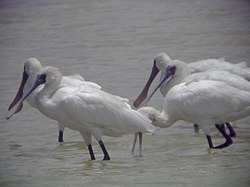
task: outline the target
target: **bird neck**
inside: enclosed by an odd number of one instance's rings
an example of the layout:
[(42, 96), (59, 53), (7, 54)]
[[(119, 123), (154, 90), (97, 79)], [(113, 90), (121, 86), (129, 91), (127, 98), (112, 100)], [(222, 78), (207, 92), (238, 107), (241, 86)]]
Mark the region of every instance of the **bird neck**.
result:
[(164, 111), (161, 112), (156, 109), (152, 107), (143, 107), (139, 109), (138, 108), (138, 113), (139, 112), (146, 116), (151, 120), (153, 125), (155, 126), (164, 127), (162, 128), (167, 127), (168, 127), (172, 125), (174, 123)]
[(175, 122), (172, 122), (167, 114), (163, 111), (161, 113), (157, 113), (159, 114), (154, 117), (154, 121), (152, 123), (153, 125), (163, 128), (169, 127)]
[(52, 81), (48, 83), (45, 83), (44, 87), (37, 93), (37, 96), (36, 101), (38, 105), (46, 105), (51, 98), (52, 100), (53, 95), (57, 92), (58, 88), (59, 90), (60, 88), (61, 77), (57, 77), (59, 78), (56, 78)]
[(174, 60), (173, 63), (176, 67), (175, 76), (176, 77), (180, 80), (182, 80), (186, 77), (190, 75), (191, 73), (189, 66), (185, 63), (179, 60)]

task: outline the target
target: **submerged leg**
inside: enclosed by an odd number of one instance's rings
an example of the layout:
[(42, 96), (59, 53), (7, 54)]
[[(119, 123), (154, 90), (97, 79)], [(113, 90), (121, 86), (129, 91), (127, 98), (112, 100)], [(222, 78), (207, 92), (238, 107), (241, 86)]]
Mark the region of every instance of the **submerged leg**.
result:
[(235, 133), (234, 129), (228, 121), (226, 124), (226, 125), (228, 128), (230, 133), (229, 136), (232, 137), (236, 137), (236, 131)]
[(225, 131), (226, 131), (225, 124), (220, 124), (220, 127)]
[(194, 132), (197, 133), (199, 132), (199, 126), (196, 124), (194, 124), (193, 128), (194, 126)]
[(89, 143), (88, 148), (91, 160), (96, 160), (92, 147), (91, 143), (90, 145)]
[(229, 136), (232, 137), (236, 137), (236, 133), (233, 128), (229, 122), (227, 122), (224, 124), (222, 124), (220, 125), (222, 129), (226, 132), (225, 124), (226, 124), (226, 125), (229, 130), (229, 134), (230, 132)]
[(222, 129), (224, 128), (220, 126), (222, 125), (217, 124), (215, 125), (217, 129), (221, 132), (221, 134), (225, 137), (226, 141), (225, 143), (215, 147), (213, 148), (220, 149), (224, 148), (232, 144), (233, 142), (231, 138), (225, 131), (225, 129)]
[(86, 144), (87, 145), (91, 160), (96, 160), (92, 147), (91, 142), (92, 142), (92, 138), (91, 134), (87, 133), (80, 132)]
[(101, 141), (100, 139), (99, 144), (103, 152), (104, 156), (103, 160), (110, 160), (110, 157), (108, 153), (102, 140)]
[(58, 141), (59, 142), (61, 143), (64, 142), (63, 137), (63, 131), (61, 130), (59, 130)]
[(142, 156), (142, 142), (143, 134), (141, 132), (137, 133), (139, 134), (139, 155)]
[(211, 136), (210, 135), (206, 135), (209, 146), (209, 148), (214, 148)]
[(138, 133), (135, 133), (134, 135), (134, 139), (132, 149), (131, 153), (132, 152), (133, 155), (134, 153), (134, 151), (137, 139), (138, 135)]
[(59, 133), (58, 138), (58, 142), (64, 142), (63, 137), (63, 133), (65, 128), (62, 124), (58, 123), (58, 127)]

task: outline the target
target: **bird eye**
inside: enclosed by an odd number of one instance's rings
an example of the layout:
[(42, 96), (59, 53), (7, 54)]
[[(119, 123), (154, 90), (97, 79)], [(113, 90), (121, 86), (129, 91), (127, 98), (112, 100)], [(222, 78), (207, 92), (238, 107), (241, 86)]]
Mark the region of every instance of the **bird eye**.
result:
[(40, 79), (44, 80), (45, 82), (46, 78), (46, 74), (41, 74), (40, 77)]
[(46, 74), (40, 74), (39, 76), (38, 74), (38, 79), (40, 84), (44, 84), (46, 81)]
[(166, 69), (166, 73), (171, 74), (169, 75), (174, 75), (175, 74), (176, 66), (169, 65)]

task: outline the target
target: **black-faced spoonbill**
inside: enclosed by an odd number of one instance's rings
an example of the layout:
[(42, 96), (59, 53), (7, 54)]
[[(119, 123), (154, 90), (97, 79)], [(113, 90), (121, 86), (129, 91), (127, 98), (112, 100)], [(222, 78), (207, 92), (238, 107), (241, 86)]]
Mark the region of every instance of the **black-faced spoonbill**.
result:
[(32, 89), (11, 109), (7, 118), (8, 119), (17, 112), (23, 101), (40, 85), (44, 84), (44, 87), (36, 94), (36, 105), (40, 112), (46, 116), (59, 122), (63, 125), (69, 128), (80, 132), (88, 148), (91, 160), (95, 160), (95, 156), (92, 147), (92, 136), (97, 140), (103, 152), (104, 156), (103, 160), (110, 160), (110, 157), (106, 149), (102, 140), (102, 135), (117, 137), (126, 134), (139, 132), (144, 133), (153, 133), (155, 128), (149, 119), (135, 110), (131, 109), (127, 102), (127, 100), (118, 96), (110, 94), (99, 89), (84, 86), (79, 88), (64, 86), (65, 87), (60, 87), (62, 76), (61, 72), (57, 68), (49, 66), (42, 69), (39, 73)]
[[(154, 125), (162, 127), (168, 127), (178, 120), (182, 120), (193, 123), (199, 124), (207, 137), (208, 143), (210, 148), (223, 148), (228, 146), (233, 143), (232, 139), (225, 131), (220, 124), (223, 124), (228, 121), (235, 121), (241, 119), (250, 115), (250, 83), (241, 77), (225, 72), (224, 76), (228, 74), (228, 78), (232, 81), (210, 80), (192, 79), (182, 83), (178, 84), (169, 90), (164, 100), (162, 113), (151, 107), (145, 107), (152, 96), (152, 93), (148, 98), (143, 97), (138, 99), (137, 105), (143, 107), (137, 110), (147, 116), (152, 120)], [(212, 141), (210, 133), (210, 126), (215, 125), (225, 138), (226, 142), (218, 146), (214, 147)], [(171, 79), (167, 76), (163, 78), (160, 83), (153, 92), (153, 93), (166, 81), (173, 81), (174, 77)]]
[[(36, 79), (36, 77), (38, 73), (42, 68), (42, 66), (39, 60), (35, 58), (29, 58), (25, 61), (24, 65), (24, 69), (22, 79), (17, 93), (14, 99), (10, 105), (8, 109), (9, 110), (11, 110), (16, 103), (21, 99), (23, 95), (27, 94), (27, 93), (32, 87)], [(77, 74), (69, 76), (64, 76), (62, 77), (61, 86), (67, 86), (78, 87), (83, 84), (95, 87), (100, 90), (102, 88), (98, 85), (94, 83), (86, 81), (80, 76), (80, 75)], [(41, 86), (32, 93), (25, 99), (31, 107), (37, 108), (35, 99), (37, 94), (39, 90), (41, 90), (43, 86)], [(58, 123), (58, 127), (59, 133), (58, 138), (58, 142), (63, 142), (63, 136), (64, 128), (65, 128), (62, 124)], [(20, 106), (19, 110), (21, 110), (23, 106)]]

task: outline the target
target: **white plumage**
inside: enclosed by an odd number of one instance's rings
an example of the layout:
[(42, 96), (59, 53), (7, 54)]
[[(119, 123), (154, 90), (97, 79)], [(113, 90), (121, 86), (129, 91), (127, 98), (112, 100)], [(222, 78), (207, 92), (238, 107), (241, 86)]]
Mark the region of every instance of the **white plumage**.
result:
[[(80, 88), (70, 87), (61, 87), (60, 84), (62, 77), (62, 75), (58, 69), (53, 67), (46, 67), (41, 70), (34, 86), (31, 90), (14, 108), (18, 108), (21, 102), (39, 85), (44, 84), (43, 89), (38, 92), (36, 99), (37, 107), (41, 113), (50, 118), (56, 120), (67, 127), (80, 132), (85, 142), (88, 146), (91, 158), (93, 161), (95, 158), (91, 144), (91, 139), (92, 135), (99, 143), (104, 153), (104, 160), (109, 160), (110, 158), (102, 140), (102, 135), (112, 136), (114, 137), (126, 134), (140, 132), (148, 132), (152, 133), (154, 131), (154, 127), (149, 119), (131, 108), (128, 104), (126, 99), (108, 93), (96, 88), (87, 86), (81, 86)], [(17, 111), (12, 110), (10, 116), (10, 117)]]
[[(161, 92), (163, 96), (167, 95), (170, 90), (177, 85), (184, 82), (186, 86), (194, 82), (198, 82), (202, 80), (219, 81), (224, 84), (235, 88), (241, 91), (250, 91), (250, 84), (248, 80), (250, 73), (247, 69), (241, 69), (241, 67), (245, 67), (247, 63), (239, 63), (234, 65), (221, 59), (210, 59), (187, 64), (181, 61), (177, 60), (171, 60), (168, 55), (164, 53), (160, 53), (154, 58), (154, 63), (151, 74), (144, 88), (141, 93), (135, 101), (134, 104), (135, 107), (140, 107), (145, 106), (150, 99), (152, 95), (147, 96), (150, 86), (159, 71), (161, 71), (161, 76), (160, 80), (161, 84), (159, 85)], [(211, 93), (209, 94), (215, 96), (210, 98), (210, 100), (206, 100), (206, 98), (203, 94), (199, 95), (199, 90), (193, 88), (189, 91), (195, 95), (190, 95), (189, 101), (182, 101), (187, 104), (191, 100), (195, 100), (197, 97), (204, 100), (203, 102), (204, 106), (208, 105), (212, 102), (217, 102), (216, 91), (212, 93), (213, 89), (210, 89)], [(171, 77), (167, 79), (166, 77), (169, 73), (167, 69), (171, 66), (175, 67), (175, 71)], [(224, 93), (225, 98), (228, 94), (226, 88), (221, 87), (221, 98)], [(245, 72), (241, 74), (233, 74), (228, 72), (233, 72), (233, 70), (238, 69), (240, 70), (237, 72)], [(190, 73), (195, 72), (195, 68), (201, 70), (201, 69), (205, 72), (196, 73), (192, 74)], [(227, 124), (230, 130), (230, 133), (234, 133), (232, 128), (228, 122)], [(199, 110), (200, 113), (204, 113), (205, 116), (207, 111)], [(191, 107), (195, 107), (196, 103), (192, 103)], [(186, 120), (189, 121), (195, 121), (193, 117), (192, 120)], [(186, 95), (181, 91), (182, 96)], [(227, 122), (222, 120), (222, 124)], [(155, 110), (149, 110), (155, 113)], [(203, 86), (200, 82), (198, 85)], [(221, 68), (216, 70), (213, 68)], [(176, 90), (174, 94), (178, 94)], [(183, 108), (187, 105), (183, 104)], [(178, 110), (182, 110), (179, 106)], [(158, 126), (162, 126), (159, 122)], [(230, 104), (233, 104), (232, 100)], [(216, 108), (215, 111), (220, 108)], [(225, 105), (230, 103), (225, 103)], [(195, 115), (193, 116), (200, 117)], [(175, 108), (174, 106), (171, 107)]]
[[(186, 78), (186, 77), (192, 74), (194, 74), (199, 73), (200, 79), (205, 79), (205, 76), (207, 76), (207, 79), (211, 78), (207, 75), (211, 74), (212, 71), (225, 71), (231, 74), (240, 76), (241, 77), (249, 81), (250, 81), (250, 71), (245, 62), (242, 62), (237, 64), (233, 64), (226, 61), (222, 58), (218, 59), (211, 59), (201, 60), (196, 62), (188, 63), (188, 64), (179, 60), (173, 60), (165, 53), (159, 53), (155, 58), (155, 64), (157, 68), (161, 71), (161, 80), (163, 79), (166, 67), (170, 65), (172, 65), (176, 66), (176, 70), (174, 79), (170, 82), (163, 84), (160, 88), (162, 94), (164, 97), (167, 93), (173, 86), (185, 81), (182, 80)], [(219, 79), (218, 72), (216, 76), (211, 76), (212, 80), (216, 80), (218, 77)], [(198, 79), (198, 75), (194, 75), (197, 77)], [(201, 75), (205, 73), (206, 75), (205, 75)]]
[[(42, 66), (39, 60), (35, 58), (29, 58), (25, 61), (24, 66), (24, 70), (22, 80), (20, 84), (20, 86), (15, 98), (12, 102), (9, 107), (9, 111), (22, 97), (22, 96), (27, 94), (34, 84), (35, 81), (38, 73), (42, 68)], [(82, 85), (83, 86), (88, 86), (93, 87), (97, 89), (101, 89), (101, 88), (98, 84), (91, 82), (85, 81), (83, 77), (81, 75), (75, 74), (76, 75), (64, 76), (63, 75), (60, 85), (62, 87), (68, 86), (77, 88)], [(35, 90), (25, 99), (31, 107), (37, 108), (36, 101), (36, 96), (39, 91), (43, 88), (43, 85), (40, 86)], [(64, 127), (62, 124), (58, 123), (59, 134), (58, 139), (59, 142), (63, 142), (63, 135)]]
[[(152, 120), (154, 125), (162, 127), (169, 127), (174, 123), (179, 120), (183, 120), (189, 122), (199, 124), (200, 126), (207, 136), (210, 148), (213, 148), (210, 131), (211, 126), (215, 124), (222, 124), (228, 121), (235, 121), (250, 115), (250, 92), (248, 91), (239, 89), (221, 81), (205, 80), (199, 80), (195, 81), (189, 82), (179, 84), (173, 87), (167, 94), (164, 100), (163, 106), (163, 110), (161, 113), (152, 107), (143, 107), (138, 109), (141, 113), (145, 114)], [(223, 134), (226, 139), (226, 143), (214, 148), (224, 148), (232, 143), (230, 136)], [(220, 131), (220, 127), (216, 126), (217, 127)]]

